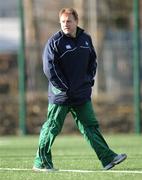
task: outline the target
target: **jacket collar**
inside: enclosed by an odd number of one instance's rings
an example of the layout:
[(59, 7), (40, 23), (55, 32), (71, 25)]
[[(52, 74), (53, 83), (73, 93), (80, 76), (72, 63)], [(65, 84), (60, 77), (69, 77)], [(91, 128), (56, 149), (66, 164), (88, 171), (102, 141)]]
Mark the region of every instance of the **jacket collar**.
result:
[[(77, 26), (76, 37), (75, 37), (76, 39), (79, 35), (80, 37), (80, 33), (81, 35), (84, 31), (85, 30)], [(62, 32), (63, 36), (67, 37), (74, 38), (65, 34), (64, 33), (61, 29), (61, 34)]]

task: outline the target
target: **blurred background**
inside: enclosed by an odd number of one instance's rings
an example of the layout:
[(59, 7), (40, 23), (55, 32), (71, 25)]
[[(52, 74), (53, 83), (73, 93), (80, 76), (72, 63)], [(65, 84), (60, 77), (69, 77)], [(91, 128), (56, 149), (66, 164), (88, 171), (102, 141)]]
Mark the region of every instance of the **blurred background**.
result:
[[(52, 1), (48, 0), (8, 0), (6, 1), (0, 0), (0, 135), (19, 134), (19, 133), (28, 134), (38, 134), (46, 116), (48, 102), (47, 95), (47, 90), (48, 82), (43, 73), (42, 66), (42, 53), (45, 43), (52, 34), (60, 29), (58, 14), (59, 10), (64, 7), (74, 7), (78, 12), (80, 20), (79, 26), (85, 29), (92, 37), (94, 46), (97, 53), (98, 69), (92, 96), (94, 106), (102, 131), (108, 133), (123, 133), (140, 132), (141, 126), (140, 112), (141, 96), (140, 87), (142, 83), (142, 75), (139, 73), (142, 65), (140, 45), (142, 41), (142, 0), (138, 1), (133, 0), (70, 0), (56, 0)], [(70, 114), (68, 114), (63, 128), (62, 133), (78, 133)], [(134, 22), (136, 21), (135, 14), (140, 16), (138, 18), (139, 26)], [(134, 79), (134, 69), (135, 67), (137, 79), (135, 84)], [(137, 121), (135, 118), (135, 113), (139, 113)], [(134, 39), (138, 40), (134, 47)], [(134, 5), (138, 2), (138, 8)], [(135, 26), (138, 31), (134, 32)], [(137, 63), (135, 66), (135, 60)], [(135, 104), (136, 97), (136, 106)]]

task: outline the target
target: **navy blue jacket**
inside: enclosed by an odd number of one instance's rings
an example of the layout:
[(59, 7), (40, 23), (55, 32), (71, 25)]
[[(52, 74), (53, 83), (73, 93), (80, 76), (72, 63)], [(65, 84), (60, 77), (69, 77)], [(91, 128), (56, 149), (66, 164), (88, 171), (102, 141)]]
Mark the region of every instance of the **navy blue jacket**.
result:
[(96, 54), (92, 42), (91, 37), (86, 33), (81, 28), (77, 27), (77, 31), (76, 38), (70, 37), (64, 34), (62, 30), (53, 35), (48, 41), (45, 47), (43, 54), (43, 70), (49, 81), (49, 85), (48, 94), (49, 103), (59, 104), (72, 105), (79, 105), (91, 99), (91, 95), (92, 87), (94, 83), (94, 77), (96, 73), (96, 69), (97, 65), (96, 60)]

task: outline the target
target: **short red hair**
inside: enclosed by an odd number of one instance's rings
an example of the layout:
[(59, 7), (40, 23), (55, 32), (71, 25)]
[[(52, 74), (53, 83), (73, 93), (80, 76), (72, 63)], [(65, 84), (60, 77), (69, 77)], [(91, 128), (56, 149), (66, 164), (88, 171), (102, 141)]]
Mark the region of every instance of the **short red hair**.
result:
[(78, 14), (76, 10), (72, 8), (62, 8), (59, 13), (59, 19), (62, 15), (63, 14), (72, 14), (74, 18), (74, 19), (78, 21)]

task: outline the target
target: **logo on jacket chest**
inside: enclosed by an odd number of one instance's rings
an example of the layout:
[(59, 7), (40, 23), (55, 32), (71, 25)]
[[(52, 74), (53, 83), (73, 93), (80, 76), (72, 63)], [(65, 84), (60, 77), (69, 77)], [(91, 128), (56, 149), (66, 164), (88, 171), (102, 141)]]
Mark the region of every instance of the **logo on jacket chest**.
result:
[(67, 44), (66, 47), (66, 49), (71, 49), (72, 48), (70, 44)]
[(85, 45), (88, 46), (90, 44), (86, 41), (85, 40)]

